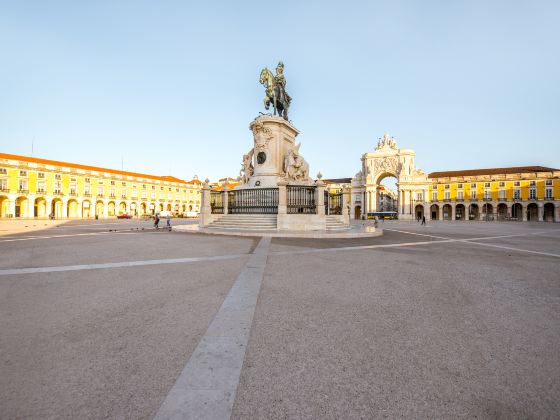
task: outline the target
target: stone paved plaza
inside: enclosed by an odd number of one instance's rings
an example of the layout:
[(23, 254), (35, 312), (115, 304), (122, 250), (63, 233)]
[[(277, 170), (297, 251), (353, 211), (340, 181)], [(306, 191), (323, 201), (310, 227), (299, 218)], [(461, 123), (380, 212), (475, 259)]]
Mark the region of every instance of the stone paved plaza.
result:
[(229, 237), (153, 230), (149, 221), (76, 221), (32, 231), (32, 227), (8, 230), (2, 221), (0, 248), (0, 408), (1, 418), (203, 418), (206, 409), (220, 408), (224, 418), (243, 419), (284, 418), (555, 418), (560, 410), (560, 224), (544, 223), (429, 222), (425, 227), (413, 222), (383, 222), (384, 236), (358, 239), (308, 239)]

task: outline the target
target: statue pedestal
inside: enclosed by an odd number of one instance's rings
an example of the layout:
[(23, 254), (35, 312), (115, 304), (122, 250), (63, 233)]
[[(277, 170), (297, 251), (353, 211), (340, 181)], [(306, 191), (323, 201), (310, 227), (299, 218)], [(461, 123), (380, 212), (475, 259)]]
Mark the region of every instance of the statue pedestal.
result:
[(272, 187), (276, 189), (278, 182), (285, 178), (284, 164), (284, 160), (287, 153), (296, 148), (295, 139), (299, 132), (292, 124), (280, 117), (263, 115), (258, 117), (251, 123), (249, 127), (253, 133), (254, 141), (254, 146), (251, 157), (253, 168), (253, 173), (246, 182), (237, 187), (238, 189), (251, 188), (259, 188)]

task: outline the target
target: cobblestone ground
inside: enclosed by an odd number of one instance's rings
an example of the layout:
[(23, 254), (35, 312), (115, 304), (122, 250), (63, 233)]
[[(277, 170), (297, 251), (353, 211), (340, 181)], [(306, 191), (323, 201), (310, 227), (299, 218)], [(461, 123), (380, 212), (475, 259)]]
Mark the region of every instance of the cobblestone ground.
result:
[[(210, 405), (200, 403), (209, 393), (176, 408), (178, 417), (199, 412), (199, 418), (211, 417), (212, 404), (223, 408), (222, 417), (243, 418), (555, 418), (560, 410), (560, 355), (560, 224), (532, 223), (439, 222), (421, 226), (413, 222), (382, 222), (383, 237), (329, 240), (276, 238), (264, 247), (259, 238), (212, 236), (153, 230), (149, 221), (75, 221), (39, 230), (5, 233), (0, 239), (0, 408), (1, 418), (153, 418), (164, 403), (181, 401), (183, 379), (192, 384), (191, 372), (202, 372), (201, 381), (212, 377), (211, 387), (221, 390), (220, 375), (226, 371), (232, 393), (220, 392)], [(226, 366), (197, 366), (200, 345), (214, 335), (229, 301), (245, 309), (244, 328), (228, 323), (226, 334), (239, 334), (242, 352)], [(237, 286), (250, 280), (248, 293)]]

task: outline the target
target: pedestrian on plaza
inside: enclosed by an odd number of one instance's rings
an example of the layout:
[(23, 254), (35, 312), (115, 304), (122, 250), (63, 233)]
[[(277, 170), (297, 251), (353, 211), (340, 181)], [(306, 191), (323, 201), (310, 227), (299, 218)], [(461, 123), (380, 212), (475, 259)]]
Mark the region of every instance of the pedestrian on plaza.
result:
[(171, 230), (171, 217), (170, 212), (168, 212), (166, 218), (166, 225), (169, 230)]
[(159, 217), (159, 213), (157, 213), (155, 214), (154, 223), (154, 227), (157, 229), (159, 229), (159, 221), (160, 221)]
[(422, 216), (422, 221), (421, 225), (426, 225), (426, 220), (425, 216), (426, 215)]

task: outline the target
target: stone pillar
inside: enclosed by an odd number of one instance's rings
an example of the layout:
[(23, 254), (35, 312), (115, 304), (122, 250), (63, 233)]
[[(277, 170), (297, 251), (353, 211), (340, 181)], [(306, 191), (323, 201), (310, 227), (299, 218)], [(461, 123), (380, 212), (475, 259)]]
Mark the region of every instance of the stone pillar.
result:
[(456, 220), (456, 204), (452, 204), (451, 207), (452, 210), (451, 215), (451, 219), (452, 221)]
[(528, 221), (527, 214), (528, 209), (527, 211), (528, 204), (526, 202), (523, 206), (522, 211), (522, 221)]
[(555, 215), (554, 222), (560, 222), (560, 203), (555, 203)]
[(83, 209), (82, 204), (83, 206), (83, 201), (79, 199), (77, 201), (77, 216), (78, 218), (82, 218), (83, 216)]
[(226, 180), (225, 182), (224, 180), (222, 194), (223, 209), (223, 213), (224, 215), (228, 214), (228, 197), (229, 187)]
[[(280, 179), (277, 183), (279, 189), (278, 196), (278, 215), (286, 215), (287, 213), (287, 188), (288, 182), (284, 179)], [(317, 181), (318, 184), (321, 181)]]
[(26, 210), (27, 214), (25, 216), (32, 219), (33, 218), (35, 217), (35, 211), (34, 213), (35, 205), (35, 195), (28, 195), (27, 198), (28, 206)]
[(103, 201), (103, 215), (102, 213), (103, 218), (108, 218), (108, 202), (105, 198)]
[(539, 204), (537, 208), (538, 214), (538, 221), (544, 221), (544, 204)]
[(350, 221), (350, 212), (349, 201), (348, 196), (349, 198), (350, 189), (345, 187), (344, 187), (342, 191), (342, 216), (343, 222), (347, 225), (349, 225)]
[(16, 201), (15, 199), (10, 199), (8, 202), (7, 211), (7, 215), (9, 215), (9, 217), (13, 218), (15, 217)]
[(443, 206), (442, 204), (439, 208), (439, 214), (440, 212), (439, 219), (440, 220), (444, 220), (444, 215)]
[(317, 188), (316, 189), (316, 194), (317, 194), (316, 198), (317, 208), (317, 215), (323, 217), (325, 216), (325, 197), (324, 199), (325, 184), (322, 180), (318, 180), (316, 183)]
[(62, 202), (62, 218), (68, 218), (68, 199), (63, 199)]
[(199, 223), (200, 226), (203, 227), (207, 226), (210, 223), (211, 219), (210, 196), (210, 187), (207, 181), (202, 186), (202, 196), (201, 209)]

